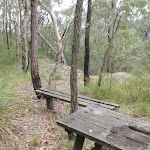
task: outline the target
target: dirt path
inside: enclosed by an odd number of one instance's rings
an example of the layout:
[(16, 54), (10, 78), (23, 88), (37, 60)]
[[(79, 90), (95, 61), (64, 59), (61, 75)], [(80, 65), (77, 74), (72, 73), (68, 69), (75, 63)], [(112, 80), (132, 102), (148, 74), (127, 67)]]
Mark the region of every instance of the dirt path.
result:
[(38, 100), (33, 90), (32, 85), (28, 83), (25, 83), (20, 85), (19, 90), (19, 94), (21, 98), (25, 99), (23, 106), (26, 107), (14, 116), (15, 120), (13, 122), (17, 128), (15, 132), (19, 138), (22, 144), (22, 149), (25, 150), (29, 150), (29, 148), (34, 150), (57, 150), (57, 148), (56, 144), (59, 139), (61, 136), (61, 129), (57, 127), (56, 123), (56, 119), (57, 120), (67, 112), (63, 110), (69, 110), (69, 105), (70, 104), (59, 101), (55, 101), (54, 103), (55, 107), (55, 111), (50, 111), (46, 109), (46, 101), (43, 99)]
[[(2, 145), (2, 149), (6, 150), (10, 150), (14, 149), (16, 150), (20, 149), (18, 148), (19, 146), (21, 150), (70, 150), (67, 148), (58, 148), (57, 143), (58, 142), (60, 138), (67, 139), (67, 135), (62, 128), (58, 127), (56, 124), (56, 120), (57, 120), (61, 117), (69, 113), (69, 110), (70, 104), (60, 101), (54, 101), (55, 109), (54, 111), (47, 110), (46, 105), (46, 101), (43, 99), (38, 100), (33, 89), (32, 84), (31, 82), (27, 81), (21, 81), (23, 82), (19, 83), (18, 90), (18, 97), (20, 97), (21, 101), (17, 102), (20, 106), (17, 111), (14, 111), (16, 114), (12, 116), (13, 120), (12, 119), (13, 124), (15, 127), (14, 132), (17, 137), (19, 140), (19, 145), (17, 141), (13, 146), (14, 148), (10, 147), (10, 145)], [(55, 79), (53, 84), (59, 88), (64, 90), (68, 89), (69, 91), (69, 81), (70, 67), (68, 66), (64, 66), (58, 69), (59, 74), (56, 77), (56, 82)], [(83, 84), (83, 74), (80, 70), (78, 73), (79, 78), (82, 79), (79, 83), (79, 84)]]

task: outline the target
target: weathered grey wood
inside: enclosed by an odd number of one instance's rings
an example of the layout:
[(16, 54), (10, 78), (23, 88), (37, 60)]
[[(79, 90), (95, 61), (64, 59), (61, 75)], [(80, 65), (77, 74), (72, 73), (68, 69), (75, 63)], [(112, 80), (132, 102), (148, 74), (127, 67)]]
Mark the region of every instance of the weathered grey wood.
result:
[(149, 144), (150, 142), (150, 134), (149, 134), (150, 132), (146, 134), (147, 133), (143, 133), (137, 130), (133, 130), (126, 125), (119, 127), (114, 127), (110, 129), (111, 133), (115, 135), (116, 134), (118, 134), (127, 138), (143, 144)]
[[(86, 108), (84, 109), (80, 109), (82, 110), (75, 112), (77, 113), (72, 114), (72, 116), (79, 118), (85, 121), (87, 121), (98, 126), (108, 127), (107, 128), (107, 129), (111, 129), (112, 125), (114, 126), (118, 124), (119, 125), (123, 125), (127, 123), (128, 121), (129, 120), (124, 118), (124, 120), (120, 119), (117, 117), (111, 115), (111, 112), (108, 111), (104, 112), (106, 111), (102, 112), (104, 111), (100, 108), (98, 109), (90, 108)], [(133, 120), (132, 123), (134, 123)], [(111, 125), (110, 123), (111, 121)]]
[(55, 94), (47, 92), (42, 91), (40, 90), (36, 90), (36, 92), (41, 94), (45, 96), (43, 97), (48, 96), (62, 100), (68, 102), (70, 102), (70, 99), (66, 97)]
[(149, 134), (150, 136), (150, 124), (143, 121), (139, 121), (138, 119), (133, 118), (129, 116), (126, 116), (117, 112), (112, 111), (101, 107), (101, 108), (96, 109), (91, 107), (87, 107), (89, 108), (80, 109), (82, 110), (75, 112), (77, 113), (71, 114), (74, 116), (87, 121), (87, 120), (94, 124), (101, 126), (108, 127), (106, 128), (111, 129), (112, 125), (113, 126), (119, 125), (118, 126), (128, 125), (130, 129), (135, 130), (142, 133)]
[[(93, 108), (89, 106), (88, 108), (85, 108), (80, 111), (84, 111), (85, 110), (91, 112), (89, 111), (94, 111), (94, 113), (98, 114), (96, 115), (101, 115), (101, 114), (105, 115), (105, 118), (108, 118), (108, 116), (111, 116), (111, 118), (115, 118), (117, 120), (121, 120), (120, 123), (122, 122), (123, 123), (127, 123), (125, 124), (131, 127), (136, 129), (137, 130), (141, 130), (142, 132), (146, 131), (144, 132), (149, 132), (150, 130), (150, 124), (149, 122), (139, 121), (139, 120), (126, 115), (124, 115), (120, 113), (106, 109), (101, 107), (101, 108), (97, 107), (97, 106), (94, 106), (94, 108)], [(97, 110), (96, 107), (99, 108)]]
[[(41, 94), (45, 96), (50, 96), (55, 98), (61, 100), (68, 102), (70, 102), (70, 97), (71, 96), (67, 95), (53, 91), (51, 91), (45, 92), (47, 91), (36, 90), (36, 92)], [(80, 106), (84, 106), (85, 107), (89, 105), (97, 105), (98, 107), (102, 107), (113, 110), (116, 108), (113, 106), (107, 105), (95, 102), (83, 99), (78, 98), (78, 102)]]
[[(99, 103), (107, 105), (116, 107), (117, 108), (121, 107), (119, 105), (119, 104), (112, 103), (101, 101), (103, 100), (99, 100), (92, 98), (88, 97), (79, 95), (78, 98), (85, 99), (83, 100), (88, 100)], [(67, 95), (70, 96), (70, 92), (62, 91), (57, 89), (51, 88), (40, 88), (40, 90), (48, 92), (57, 92), (63, 94), (67, 96)]]
[(73, 150), (82, 150), (83, 145), (85, 137), (83, 137), (79, 135), (77, 135), (76, 139)]
[[(57, 124), (72, 132), (74, 132), (81, 135), (86, 138), (90, 139), (101, 145), (104, 145), (111, 148), (112, 146), (108, 143), (107, 142), (106, 138), (105, 136), (99, 137), (100, 134), (104, 135), (108, 134), (108, 130), (107, 129), (103, 127), (99, 128), (97, 125), (90, 123), (86, 122), (83, 120), (77, 118), (73, 116), (70, 115), (65, 117), (64, 118), (59, 120), (58, 122), (57, 120)], [(114, 149), (117, 150), (118, 150), (118, 148)]]
[(83, 108), (70, 115), (65, 117), (57, 122), (58, 124), (59, 125), (65, 128), (82, 136), (90, 139), (96, 142), (97, 144), (106, 146), (112, 149), (114, 149), (119, 150), (117, 149), (126, 150), (150, 150), (150, 124), (124, 115), (119, 115), (119, 113), (111, 111), (107, 109), (101, 108), (95, 110), (91, 108)]
[(50, 97), (46, 96), (46, 99), (47, 109), (52, 110), (54, 110), (53, 97)]
[(102, 148), (103, 146), (96, 143), (94, 145), (96, 146), (90, 150), (102, 150)]

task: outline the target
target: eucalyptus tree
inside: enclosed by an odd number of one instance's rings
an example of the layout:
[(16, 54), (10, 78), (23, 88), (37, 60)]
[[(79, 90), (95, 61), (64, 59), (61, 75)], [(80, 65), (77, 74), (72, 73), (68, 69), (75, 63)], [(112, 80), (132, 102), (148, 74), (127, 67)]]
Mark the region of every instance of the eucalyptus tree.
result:
[[(42, 1), (41, 0), (39, 1), (42, 6), (49, 14), (51, 18), (53, 26), (54, 34), (55, 41), (56, 43), (56, 48), (52, 47), (52, 44), (50, 44), (51, 43), (45, 40), (46, 43), (49, 43), (48, 45), (52, 48), (55, 54), (55, 58), (57, 58), (59, 62), (59, 63), (66, 64), (66, 62), (64, 54), (64, 50), (65, 42), (67, 40), (63, 41), (65, 40), (63, 39), (67, 39), (68, 35), (70, 32), (70, 31), (72, 20), (68, 23), (68, 25), (65, 29), (62, 35), (60, 35), (60, 33), (58, 23), (58, 18), (57, 18), (52, 5), (52, 1), (50, 0), (51, 1), (47, 2), (47, 5)], [(44, 39), (41, 33), (39, 33), (39, 35), (44, 41)]]
[(15, 8), (14, 13), (13, 19), (15, 32), (16, 36), (15, 39), (16, 49), (16, 53), (17, 67), (17, 71), (19, 67), (19, 46), (21, 39), (21, 16), (20, 5), (18, 0), (14, 0), (14, 1), (11, 0), (11, 5), (12, 3), (14, 10)]
[(74, 30), (73, 34), (72, 49), (71, 64), (70, 81), (71, 97), (70, 109), (70, 113), (72, 113), (78, 110), (78, 93), (77, 76), (78, 59), (79, 55), (80, 41), (81, 22), (82, 20), (83, 1), (85, 0), (77, 0), (75, 13), (74, 22)]
[(63, 32), (61, 34), (60, 30), (60, 26), (58, 25), (59, 19), (58, 15), (54, 11), (53, 1), (51, 1), (51, 0), (47, 2), (47, 1), (44, 2), (40, 0), (41, 1), (39, 1), (43, 9), (48, 12), (48, 13), (51, 18), (54, 36), (54, 41), (53, 43), (48, 41), (40, 32), (40, 29), (39, 31), (39, 35), (53, 51), (54, 53), (54, 61), (56, 65), (55, 66), (50, 74), (49, 79), (49, 86), (51, 86), (51, 82), (57, 70), (58, 64), (59, 63), (67, 65), (66, 64), (66, 60), (64, 55), (64, 51), (67, 40), (70, 33), (72, 29), (72, 18), (74, 11), (74, 9), (72, 9), (72, 14), (69, 21), (66, 22), (68, 23), (64, 23), (65, 28)]
[(1, 5), (2, 15), (1, 13), (2, 20), (1, 24), (2, 24), (1, 30), (2, 38), (1, 38), (3, 43), (5, 43), (5, 21), (6, 23), (5, 17), (6, 13), (5, 8), (5, 0), (3, 0), (2, 2), (1, 0)]
[(19, 6), (19, 1), (17, 0), (14, 1), (12, 1), (14, 8), (15, 6), (16, 12), (16, 22), (15, 20), (16, 24), (16, 37), (18, 42), (20, 42), (21, 34), (21, 24), (20, 17), (21, 19), (20, 14), (21, 16)]
[[(9, 41), (8, 28), (8, 1), (6, 0), (6, 4), (5, 2), (6, 6), (5, 4), (6, 10), (5, 8), (6, 12), (6, 33), (7, 45), (7, 49), (9, 49)], [(9, 53), (10, 55), (10, 50)]]
[(27, 44), (28, 46), (27, 40), (28, 26), (29, 11), (29, 2), (28, 0), (24, 0), (23, 2), (24, 6), (24, 16), (23, 23), (21, 31), (22, 45), (22, 70), (25, 72), (27, 72), (28, 66), (28, 49)]
[[(104, 32), (103, 33), (103, 37), (105, 40), (107, 36), (107, 47), (103, 56), (103, 63), (102, 61), (100, 72), (98, 84), (100, 86), (102, 78), (102, 74), (104, 71), (109, 72), (111, 73), (116, 71), (115, 63), (117, 62), (117, 50), (122, 51), (124, 46), (122, 44), (126, 45), (125, 49), (128, 51), (130, 45), (124, 43), (128, 42), (129, 41), (125, 39), (129, 36), (124, 36), (124, 39), (120, 37), (122, 37), (121, 33), (123, 34), (128, 32), (129, 34), (126, 35), (132, 35), (130, 34), (133, 30), (134, 37), (139, 38), (136, 34), (137, 30), (138, 22), (141, 18), (141, 14), (139, 10), (140, 10), (146, 7), (147, 1), (148, 0), (126, 1), (128, 0), (122, 1), (115, 1), (113, 0), (109, 1), (105, 1), (105, 0), (100, 3), (96, 5), (96, 9), (100, 10), (101, 13), (99, 17), (99, 21), (101, 25)], [(131, 44), (133, 47), (133, 42)], [(132, 40), (135, 41), (135, 38)], [(131, 52), (130, 55), (131, 57)]]
[(35, 91), (36, 90), (40, 88), (41, 88), (41, 82), (39, 73), (38, 68), (38, 13), (37, 9), (38, 5), (38, 0), (31, 0), (31, 71), (32, 83)]
[(135, 7), (139, 8), (138, 9), (137, 11), (136, 9), (136, 13), (138, 17), (135, 21), (136, 24), (135, 29), (136, 27), (136, 32), (137, 36), (141, 37), (142, 39), (143, 37), (143, 41), (145, 41), (150, 40), (150, 2), (147, 0), (143, 0), (139, 1), (136, 1), (135, 3)]
[[(150, 33), (150, 32), (147, 32), (150, 26), (149, 27), (150, 23), (149, 21), (150, 15), (149, 15), (150, 10), (148, 6), (149, 6), (150, 2), (147, 0), (136, 0), (132, 1), (124, 1), (122, 4), (122, 10), (125, 10), (125, 13), (122, 19), (117, 37), (121, 38), (119, 39), (117, 39), (115, 43), (118, 43), (119, 41), (118, 47), (120, 48), (121, 52), (119, 58), (118, 56), (119, 60), (121, 55), (124, 56), (124, 60), (121, 62), (122, 66), (126, 71), (139, 70), (139, 69), (145, 71), (149, 70), (148, 68), (146, 69), (147, 64), (149, 57), (148, 59), (148, 54), (146, 49)], [(145, 36), (146, 34), (146, 38)]]
[(12, 9), (11, 0), (8, 0), (8, 7), (9, 11), (8, 9), (9, 19), (9, 33), (10, 43), (10, 47), (12, 43)]
[(115, 0), (112, 0), (110, 4), (111, 4), (111, 6), (109, 18), (105, 24), (106, 32), (108, 40), (108, 47), (104, 55), (104, 57), (100, 72), (98, 83), (99, 87), (101, 85), (102, 75), (103, 72), (106, 65), (107, 72), (114, 72), (114, 65), (113, 61), (114, 49), (114, 38), (116, 37), (114, 37), (118, 29), (122, 15), (121, 12), (118, 11), (117, 4)]
[(92, 0), (88, 0), (88, 4), (87, 15), (86, 25), (85, 38), (85, 50), (84, 65), (84, 85), (86, 86), (88, 83), (90, 78), (89, 73), (89, 69), (90, 53), (90, 28), (91, 24), (92, 10)]

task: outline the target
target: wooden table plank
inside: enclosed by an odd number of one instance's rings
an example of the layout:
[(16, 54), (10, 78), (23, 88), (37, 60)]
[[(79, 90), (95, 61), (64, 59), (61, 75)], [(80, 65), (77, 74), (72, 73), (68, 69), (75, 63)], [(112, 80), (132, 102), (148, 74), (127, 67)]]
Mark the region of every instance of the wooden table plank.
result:
[[(94, 122), (98, 124), (102, 124), (103, 122), (107, 124), (109, 122), (111, 122), (111, 124), (117, 124), (124, 125), (122, 124), (130, 125), (132, 122), (132, 125), (134, 125), (138, 123), (143, 124), (144, 124), (146, 127), (146, 123), (142, 121), (139, 122), (139, 120), (133, 118), (128, 116), (124, 117), (126, 116), (117, 112), (112, 111), (104, 108), (98, 108), (98, 106), (96, 110), (96, 106), (94, 107), (89, 106), (89, 107), (82, 109), (81, 109), (78, 111), (72, 114), (73, 115), (76, 117), (82, 118), (86, 120), (88, 119), (89, 120), (94, 123)], [(149, 124), (147, 125), (148, 127), (149, 125)]]
[[(147, 145), (142, 146), (144, 145), (141, 143), (139, 143), (135, 141), (131, 141), (128, 139), (118, 136), (112, 137), (114, 138), (114, 142), (115, 141), (118, 143), (111, 142), (111, 140), (110, 138), (110, 143), (108, 138), (111, 133), (110, 132), (110, 131), (105, 128), (100, 127), (94, 124), (88, 122), (88, 123), (83, 120), (80, 119), (70, 115), (71, 116), (65, 117), (64, 116), (63, 120), (60, 120), (56, 123), (59, 125), (65, 128), (66, 129), (76, 133), (87, 138), (92, 140), (101, 145), (103, 145), (116, 150), (149, 150)], [(120, 141), (121, 139), (121, 143)]]
[[(150, 126), (150, 124), (144, 122), (136, 119), (132, 119), (131, 117), (126, 117), (125, 115), (121, 116), (121, 118), (118, 118), (118, 113), (111, 111), (105, 109), (105, 112), (103, 107), (98, 109), (100, 110), (95, 110), (91, 111), (92, 108), (83, 108), (76, 112), (57, 121), (58, 125), (59, 125), (65, 128), (82, 136), (84, 136), (92, 140), (101, 145), (104, 145), (114, 149), (131, 150), (150, 150), (150, 130), (148, 130)], [(128, 124), (138, 127), (143, 130), (138, 131), (128, 128)], [(147, 134), (146, 134), (140, 131), (145, 131), (145, 129)], [(125, 119), (123, 119), (123, 116), (124, 116)], [(144, 139), (143, 141), (141, 140)]]
[[(138, 119), (136, 119), (127, 115), (126, 115), (113, 111), (103, 108), (99, 108), (97, 107), (96, 109), (96, 106), (93, 108), (89, 106), (88, 110), (89, 109), (93, 109), (97, 112), (95, 113), (103, 114), (101, 113), (105, 114), (106, 119), (108, 115), (109, 116), (112, 116), (110, 117), (115, 118), (121, 120), (121, 122), (126, 122), (126, 124), (129, 124), (127, 125), (132, 126), (141, 130), (143, 129), (148, 132), (149, 130), (150, 132), (150, 123), (148, 122), (143, 121)], [(81, 110), (82, 112), (83, 110), (83, 109)], [(83, 108), (85, 109), (87, 108)]]

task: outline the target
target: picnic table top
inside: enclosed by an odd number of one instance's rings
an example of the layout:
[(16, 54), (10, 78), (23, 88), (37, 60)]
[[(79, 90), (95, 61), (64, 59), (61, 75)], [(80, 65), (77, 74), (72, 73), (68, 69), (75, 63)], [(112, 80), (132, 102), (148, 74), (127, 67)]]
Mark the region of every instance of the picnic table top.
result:
[(147, 122), (142, 121), (110, 110), (100, 107), (87, 107), (79, 110), (74, 113), (67, 116), (66, 116), (58, 121), (57, 120), (57, 124), (63, 127), (68, 130), (76, 133), (79, 135), (90, 139), (101, 145), (103, 145), (109, 147), (113, 149), (130, 150), (150, 150), (150, 124)]

